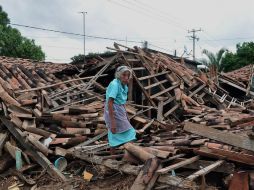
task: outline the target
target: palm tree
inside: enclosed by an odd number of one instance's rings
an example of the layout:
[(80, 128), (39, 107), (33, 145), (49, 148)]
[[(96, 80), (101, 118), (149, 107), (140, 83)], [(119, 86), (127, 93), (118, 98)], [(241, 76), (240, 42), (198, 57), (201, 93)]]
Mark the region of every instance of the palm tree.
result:
[(222, 61), (222, 60), (228, 51), (226, 48), (222, 48), (216, 53), (210, 52), (209, 50), (205, 49), (203, 49), (202, 54), (206, 55), (207, 59), (204, 58), (199, 61), (204, 65), (208, 66), (208, 67), (212, 65), (215, 65), (218, 70), (218, 71), (222, 71), (223, 70), (222, 63), (221, 65)]

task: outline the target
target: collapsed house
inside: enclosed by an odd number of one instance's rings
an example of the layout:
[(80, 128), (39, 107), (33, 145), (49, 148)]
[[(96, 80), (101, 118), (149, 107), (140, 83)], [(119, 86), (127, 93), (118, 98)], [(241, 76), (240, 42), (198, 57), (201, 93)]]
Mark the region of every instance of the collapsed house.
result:
[[(162, 53), (149, 51), (137, 47), (131, 48), (115, 43), (113, 48), (108, 48), (116, 53), (106, 58), (98, 57), (90, 59), (81, 69), (69, 64), (35, 63), (29, 60), (0, 57), (1, 124), (0, 143), (1, 152), (0, 163), (0, 172), (8, 176), (16, 176), (16, 189), (22, 183), (34, 188), (71, 189), (91, 188), (95, 186), (106, 189), (105, 182), (112, 177), (126, 176), (114, 183), (116, 189), (205, 189), (249, 189), (253, 188), (254, 142), (252, 129), (254, 121), (253, 111), (248, 109), (251, 102), (242, 100), (232, 96), (223, 88), (208, 78), (205, 73), (194, 71), (186, 66), (183, 59), (177, 60)], [(129, 86), (128, 103), (126, 107), (131, 123), (137, 131), (137, 141), (132, 144), (128, 143), (118, 148), (115, 155), (110, 155), (107, 139), (107, 131), (103, 116), (104, 98), (106, 87), (114, 77), (115, 69), (121, 65), (128, 65), (133, 71)], [(127, 185), (124, 180), (130, 180)]]
[(254, 86), (253, 79), (254, 69), (252, 64), (251, 64), (249, 65), (248, 65), (239, 69), (226, 73), (221, 73), (218, 78), (220, 85), (225, 87), (230, 90), (231, 94), (237, 94), (239, 98), (246, 99), (248, 99), (248, 97), (253, 97), (254, 95)]

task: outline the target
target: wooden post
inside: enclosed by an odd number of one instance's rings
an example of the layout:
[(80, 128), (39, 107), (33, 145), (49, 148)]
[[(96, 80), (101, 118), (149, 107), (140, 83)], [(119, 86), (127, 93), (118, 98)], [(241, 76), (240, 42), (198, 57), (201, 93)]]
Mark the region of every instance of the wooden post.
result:
[[(151, 118), (151, 110), (149, 110), (148, 113), (148, 117)], [(151, 87), (148, 91), (148, 95), (151, 96)], [(148, 79), (148, 87), (151, 83), (151, 79)], [(148, 100), (148, 106), (151, 106), (151, 104)]]
[(157, 120), (159, 121), (163, 121), (163, 109), (164, 103), (162, 102), (164, 102), (162, 98), (161, 100), (161, 97), (156, 98), (159, 100), (157, 114)]
[(133, 99), (133, 78), (131, 77), (129, 81), (128, 88), (129, 88), (128, 91), (128, 101), (132, 101)]

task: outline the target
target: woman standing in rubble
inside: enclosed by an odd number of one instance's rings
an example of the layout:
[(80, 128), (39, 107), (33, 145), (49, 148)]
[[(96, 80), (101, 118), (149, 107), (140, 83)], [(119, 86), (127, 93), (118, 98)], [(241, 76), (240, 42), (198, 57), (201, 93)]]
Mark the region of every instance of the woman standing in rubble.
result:
[(127, 99), (128, 91), (128, 87), (127, 85), (131, 76), (131, 69), (126, 66), (121, 66), (117, 68), (115, 75), (115, 80), (111, 81), (106, 91), (106, 101), (104, 111), (104, 116), (106, 125), (108, 129), (108, 138), (109, 144), (112, 149), (111, 150), (113, 153), (114, 148), (121, 145), (136, 139), (136, 134), (135, 130), (130, 123), (128, 117), (127, 112), (125, 106)]

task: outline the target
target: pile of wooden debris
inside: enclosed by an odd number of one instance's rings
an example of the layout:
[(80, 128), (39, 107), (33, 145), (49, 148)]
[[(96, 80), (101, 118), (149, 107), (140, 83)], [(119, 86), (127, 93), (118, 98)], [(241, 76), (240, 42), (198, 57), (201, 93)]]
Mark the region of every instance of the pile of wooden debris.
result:
[[(20, 59), (11, 64), (7, 64), (9, 58), (0, 58), (0, 87), (1, 103), (0, 148), (1, 152), (0, 163), (0, 172), (3, 179), (11, 175), (8, 185), (16, 189), (28, 186), (34, 189), (73, 189), (106, 188), (105, 182), (114, 183), (117, 189), (222, 189), (249, 189), (254, 188), (254, 174), (252, 170), (254, 163), (254, 136), (253, 132), (254, 118), (252, 110), (247, 109), (249, 102), (242, 102), (235, 97), (231, 97), (226, 90), (217, 85), (202, 72), (197, 73), (186, 66), (183, 60), (178, 62), (162, 53), (150, 52), (137, 47), (129, 48), (115, 43), (113, 48), (108, 48), (117, 52), (106, 58), (101, 57), (90, 59), (81, 71), (72, 66), (65, 65), (49, 64), (49, 69), (42, 63), (36, 63), (36, 68), (27, 63), (23, 65)], [(126, 65), (132, 68), (133, 74), (129, 85), (129, 89), (127, 110), (131, 123), (137, 131), (137, 141), (133, 143), (128, 143), (118, 148), (115, 155), (110, 155), (107, 139), (107, 131), (103, 116), (105, 88), (114, 77), (115, 69), (121, 65)], [(124, 186), (112, 182), (112, 178), (119, 180)], [(3, 189), (6, 185), (3, 180), (0, 184)], [(124, 175), (130, 177), (120, 178)]]

